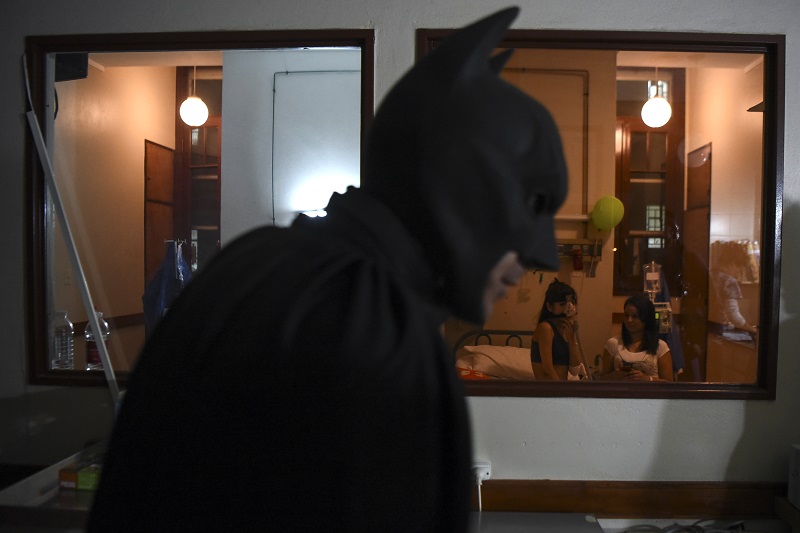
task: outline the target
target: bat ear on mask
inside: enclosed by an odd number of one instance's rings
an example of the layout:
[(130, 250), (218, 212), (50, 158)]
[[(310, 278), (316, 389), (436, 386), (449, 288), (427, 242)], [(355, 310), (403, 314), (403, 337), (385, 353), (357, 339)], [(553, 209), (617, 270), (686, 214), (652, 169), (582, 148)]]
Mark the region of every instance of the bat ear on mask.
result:
[(504, 38), (509, 27), (520, 11), (518, 7), (508, 7), (458, 30), (439, 43), (431, 52), (421, 59), (395, 84), (381, 103), (372, 122), (365, 145), (362, 188), (386, 201), (396, 200), (400, 203), (415, 202), (418, 192), (407, 183), (426, 156), (423, 152), (430, 143), (426, 135), (442, 118), (442, 110), (447, 109), (454, 87), (468, 85), (471, 80), (488, 76), (497, 77), (505, 64), (513, 53), (513, 48), (492, 56), (496, 47)]
[(514, 53), (514, 49), (508, 49), (496, 55), (489, 60), (489, 65), (491, 71), (499, 75), (505, 65)]
[(443, 41), (436, 49), (436, 53), (430, 55), (439, 68), (444, 68), (453, 79), (484, 75), (488, 69), (498, 74), (514, 50), (507, 50), (490, 59), (492, 53), (497, 45), (504, 37), (513, 20), (519, 15), (519, 7), (510, 7), (497, 12), (478, 21), (462, 29)]

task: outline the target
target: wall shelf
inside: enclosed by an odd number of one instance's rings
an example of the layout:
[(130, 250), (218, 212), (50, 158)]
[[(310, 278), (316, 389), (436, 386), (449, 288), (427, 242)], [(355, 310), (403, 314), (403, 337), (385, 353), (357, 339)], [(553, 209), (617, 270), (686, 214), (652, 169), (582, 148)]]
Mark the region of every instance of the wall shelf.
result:
[(601, 260), (602, 254), (602, 241), (599, 239), (557, 239), (557, 246), (558, 254), (560, 258), (572, 258), (575, 249), (580, 249), (584, 261), (590, 261), (593, 259), (597, 261)]

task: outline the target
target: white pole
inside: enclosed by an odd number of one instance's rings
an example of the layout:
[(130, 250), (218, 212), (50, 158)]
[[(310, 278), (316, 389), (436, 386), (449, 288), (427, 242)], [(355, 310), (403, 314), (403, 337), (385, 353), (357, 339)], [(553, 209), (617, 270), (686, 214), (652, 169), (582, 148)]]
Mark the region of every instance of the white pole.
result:
[(120, 392), (109, 356), (106, 344), (102, 339), (101, 331), (85, 275), (80, 262), (71, 230), (63, 206), (51, 163), (38, 122), (33, 111), (28, 111), (26, 115), (31, 129), (41, 164), (45, 173), (46, 180), (63, 232), (67, 250), (70, 257), (73, 269), (78, 279), (78, 285), (86, 312), (93, 331), (98, 342), (96, 342), (103, 365), (104, 372), (114, 403), (116, 413), (119, 406)]

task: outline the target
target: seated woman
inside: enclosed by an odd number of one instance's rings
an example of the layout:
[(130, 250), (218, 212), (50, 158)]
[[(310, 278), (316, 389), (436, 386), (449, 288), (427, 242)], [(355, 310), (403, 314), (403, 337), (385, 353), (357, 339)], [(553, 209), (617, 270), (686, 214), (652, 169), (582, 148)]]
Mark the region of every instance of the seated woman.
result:
[(673, 381), (672, 359), (669, 348), (665, 342), (659, 339), (659, 326), (656, 318), (655, 307), (648, 297), (643, 293), (628, 298), (624, 305), (624, 319), (621, 336), (609, 339), (604, 348), (602, 370), (600, 378), (606, 380), (665, 381)]
[(580, 355), (577, 334), (577, 295), (572, 287), (556, 279), (548, 287), (531, 343), (531, 363), (536, 379), (549, 380), (567, 380), (571, 369), (575, 375), (580, 367)]

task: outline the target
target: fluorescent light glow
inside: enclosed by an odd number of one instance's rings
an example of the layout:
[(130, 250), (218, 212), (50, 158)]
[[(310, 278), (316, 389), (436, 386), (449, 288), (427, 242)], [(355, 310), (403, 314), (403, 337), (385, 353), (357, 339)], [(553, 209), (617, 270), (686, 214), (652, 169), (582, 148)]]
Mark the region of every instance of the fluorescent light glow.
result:
[(358, 185), (358, 178), (347, 174), (323, 171), (315, 175), (293, 179), (295, 184), (290, 191), (289, 204), (291, 211), (307, 213), (313, 211), (324, 210), (334, 192), (344, 193), (349, 185)]
[(318, 209), (320, 210), (316, 210), (301, 212), (305, 215), (312, 218), (323, 217), (327, 216), (327, 212), (323, 209)]
[(273, 117), (274, 116), (272, 181), (274, 222), (276, 226), (288, 226), (297, 214), (326, 208), (333, 193), (344, 193), (348, 186), (360, 186), (360, 142), (361, 138), (360, 107), (360, 72), (345, 70), (340, 71), (276, 73), (274, 80)]

